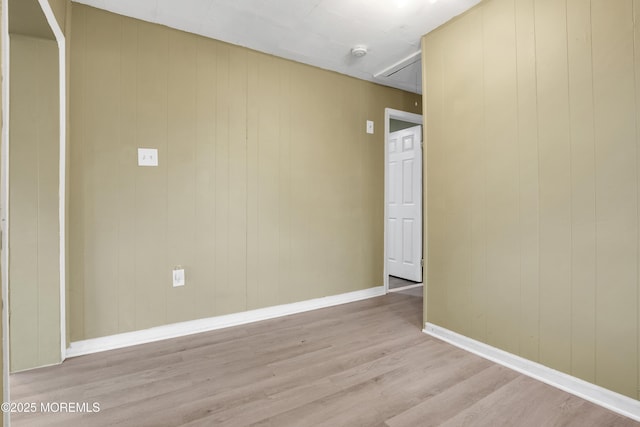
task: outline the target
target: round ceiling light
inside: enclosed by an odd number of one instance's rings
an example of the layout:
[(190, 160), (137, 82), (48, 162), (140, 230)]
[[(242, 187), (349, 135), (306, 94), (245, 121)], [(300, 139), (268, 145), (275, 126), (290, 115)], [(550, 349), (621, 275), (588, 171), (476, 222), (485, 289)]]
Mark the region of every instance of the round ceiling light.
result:
[(356, 46), (351, 49), (351, 55), (355, 57), (362, 57), (366, 55), (367, 53), (367, 48), (364, 46)]

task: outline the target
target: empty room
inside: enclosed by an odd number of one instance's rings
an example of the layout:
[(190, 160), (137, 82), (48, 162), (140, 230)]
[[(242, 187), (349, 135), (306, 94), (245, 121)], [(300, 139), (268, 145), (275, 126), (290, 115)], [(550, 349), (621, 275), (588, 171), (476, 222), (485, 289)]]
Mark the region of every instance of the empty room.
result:
[(2, 426), (640, 426), (640, 0), (1, 0), (0, 250), (2, 375)]

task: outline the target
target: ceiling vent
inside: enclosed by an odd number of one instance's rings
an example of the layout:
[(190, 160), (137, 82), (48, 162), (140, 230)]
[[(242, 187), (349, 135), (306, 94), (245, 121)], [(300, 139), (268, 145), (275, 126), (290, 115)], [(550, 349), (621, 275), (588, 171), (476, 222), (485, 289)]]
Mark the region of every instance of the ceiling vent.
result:
[(421, 59), (421, 51), (417, 51), (387, 68), (375, 74), (374, 73), (374, 78), (382, 79), (387, 78), (400, 71), (420, 61)]

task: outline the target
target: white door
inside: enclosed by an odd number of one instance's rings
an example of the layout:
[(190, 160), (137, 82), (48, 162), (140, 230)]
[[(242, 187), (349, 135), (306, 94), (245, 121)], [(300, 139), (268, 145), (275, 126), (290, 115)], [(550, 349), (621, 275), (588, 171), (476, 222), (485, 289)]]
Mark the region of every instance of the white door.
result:
[(387, 258), (388, 274), (394, 276), (417, 282), (422, 282), (422, 129), (420, 125), (399, 131), (390, 133), (388, 143), (388, 227)]

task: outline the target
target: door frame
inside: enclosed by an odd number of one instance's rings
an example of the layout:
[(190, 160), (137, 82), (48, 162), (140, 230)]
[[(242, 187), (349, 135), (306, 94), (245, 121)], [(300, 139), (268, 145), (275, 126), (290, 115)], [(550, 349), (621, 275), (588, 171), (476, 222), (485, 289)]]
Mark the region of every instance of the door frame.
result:
[[(1, 232), (0, 255), (2, 311), (2, 397), (4, 402), (10, 402), (9, 361), (9, 300), (8, 282), (9, 274), (8, 270), (9, 264), (8, 243), (9, 239), (8, 216), (8, 200), (9, 188), (8, 184), (9, 148), (9, 70), (10, 48), (9, 37), (8, 0), (1, 0), (1, 31), (2, 61), (1, 69), (2, 99), (2, 124), (0, 148), (1, 153), (0, 172), (0, 228)], [(10, 411), (6, 411), (2, 414), (4, 426), (10, 426)]]
[[(2, 320), (2, 376), (3, 398), (5, 402), (10, 401), (10, 375), (9, 287), (9, 236), (10, 232), (9, 203), (9, 164), (10, 152), (9, 141), (10, 111), (10, 45), (8, 0), (0, 0), (1, 14), (1, 25), (0, 40), (2, 47), (2, 64), (1, 69), (2, 79), (2, 128), (0, 134), (0, 228), (1, 232), (0, 259), (1, 274), (0, 281), (2, 300), (1, 312)], [(58, 213), (59, 235), (59, 280), (60, 362), (64, 361), (66, 357), (66, 220), (66, 158), (67, 154), (66, 139), (67, 134), (66, 123), (67, 119), (66, 78), (66, 40), (63, 32), (56, 19), (48, 0), (36, 0), (40, 7), (54, 35), (58, 50), (59, 92), (59, 160)], [(1, 414), (4, 425), (9, 426), (11, 413), (8, 411)]]
[(60, 361), (63, 362), (66, 358), (67, 341), (66, 332), (66, 251), (67, 244), (66, 239), (66, 187), (67, 179), (66, 172), (67, 142), (67, 119), (66, 56), (66, 39), (64, 33), (57, 20), (48, 0), (38, 0), (43, 13), (55, 37), (58, 49), (59, 91), (59, 153), (58, 166), (59, 170), (58, 207), (59, 241), (59, 271), (60, 339)]
[[(389, 292), (388, 268), (387, 261), (388, 233), (388, 223), (387, 219), (388, 215), (389, 180), (388, 161), (389, 154), (388, 152), (390, 129), (390, 121), (393, 119), (407, 122), (422, 126), (423, 132), (422, 140), (424, 140), (424, 124), (422, 115), (389, 108), (385, 108), (384, 135), (384, 225), (383, 282), (385, 294)], [(421, 221), (424, 223), (424, 205), (423, 200), (424, 190), (422, 191), (420, 202), (423, 206)], [(422, 245), (424, 247), (424, 229), (421, 237)], [(424, 174), (424, 165), (423, 163), (421, 174)], [(422, 154), (424, 159), (424, 148)], [(423, 283), (424, 281), (424, 271), (423, 273)]]

